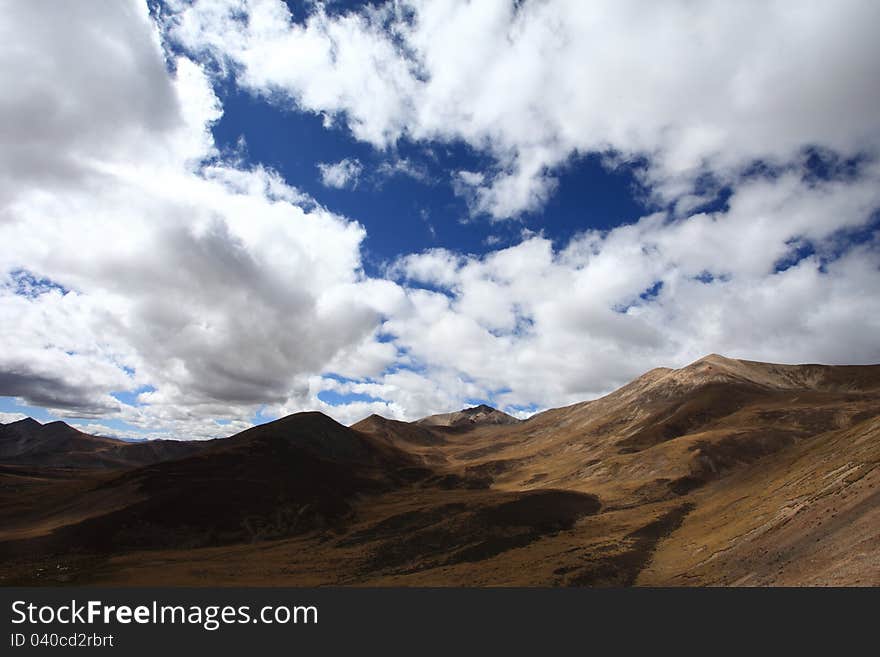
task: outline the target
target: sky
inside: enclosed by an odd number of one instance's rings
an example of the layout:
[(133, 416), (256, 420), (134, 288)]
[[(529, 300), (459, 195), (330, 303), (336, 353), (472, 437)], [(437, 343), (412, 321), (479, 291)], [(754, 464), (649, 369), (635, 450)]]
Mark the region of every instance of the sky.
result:
[(372, 4), (267, 0), (109, 0), (75, 4), (34, 0), (4, 4), (0, 28), (0, 318), (0, 421), (62, 419), (88, 432), (130, 438), (211, 438), (302, 410), (319, 410), (348, 425), (372, 413), (406, 421), (485, 402), (519, 416), (603, 395), (654, 367), (679, 367), (709, 353), (769, 362), (880, 363), (880, 159), (880, 4), (872, 1), (774, 2), (410, 0)]

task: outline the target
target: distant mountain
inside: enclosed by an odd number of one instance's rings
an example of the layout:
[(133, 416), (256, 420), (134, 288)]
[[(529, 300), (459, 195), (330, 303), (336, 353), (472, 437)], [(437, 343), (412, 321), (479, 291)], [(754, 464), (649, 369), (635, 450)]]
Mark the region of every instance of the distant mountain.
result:
[(371, 435), (399, 447), (430, 446), (443, 445), (446, 441), (442, 434), (434, 431), (418, 422), (404, 422), (390, 419), (374, 414), (357, 423), (353, 424), (351, 428)]
[(112, 513), (89, 519), (64, 531), (49, 542), (54, 546), (60, 539), (67, 544), (104, 551), (121, 547), (196, 546), (279, 537), (332, 526), (351, 514), (350, 498), (355, 495), (388, 490), (424, 473), (412, 457), (369, 436), (343, 426), (323, 414), (314, 412), (291, 415), (247, 430), (226, 439), (202, 442), (194, 455), (135, 468), (82, 496), (79, 505), (89, 507), (95, 499), (110, 497), (117, 501)]
[(429, 427), (470, 427), (476, 425), (507, 425), (518, 424), (520, 420), (487, 405), (480, 405), (475, 407), (464, 409), (456, 412), (432, 415), (416, 421), (417, 424)]
[(523, 422), (485, 405), (405, 423), (373, 415), (348, 428), (319, 413), (298, 413), (221, 440), (198, 443), (132, 444), (83, 434), (62, 423), (41, 425), (31, 419), (0, 426), (0, 582), (9, 583), (206, 584), (537, 585), (594, 586), (609, 585), (880, 584), (880, 366), (783, 365), (727, 358), (712, 354), (679, 369), (655, 368), (602, 398), (542, 412)]
[(80, 468), (126, 468), (189, 455), (202, 449), (204, 443), (162, 440), (133, 443), (84, 433), (61, 421), (42, 424), (30, 417), (14, 422), (0, 425), (0, 463), (23, 465)]

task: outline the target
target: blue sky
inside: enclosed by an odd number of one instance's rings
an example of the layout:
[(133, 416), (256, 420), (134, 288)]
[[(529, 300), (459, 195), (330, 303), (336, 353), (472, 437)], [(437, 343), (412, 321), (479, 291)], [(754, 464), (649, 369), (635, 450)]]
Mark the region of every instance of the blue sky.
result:
[[(224, 109), (223, 117), (211, 128), (219, 148), (241, 153), (249, 163), (260, 163), (274, 168), (291, 184), (311, 195), (330, 209), (360, 222), (367, 228), (364, 264), (369, 275), (378, 274), (383, 265), (404, 254), (440, 247), (478, 255), (518, 241), (523, 230), (541, 232), (556, 243), (566, 243), (575, 233), (590, 229), (607, 229), (637, 220), (650, 206), (635, 174), (638, 164), (608, 168), (599, 155), (574, 156), (559, 170), (558, 187), (548, 203), (536, 211), (523, 214), (512, 221), (489, 221), (486, 216), (471, 217), (465, 199), (455, 194), (450, 180), (453, 171), (487, 168), (491, 159), (462, 143), (413, 143), (403, 138), (392, 149), (380, 150), (353, 138), (343, 123), (324, 128), (322, 116), (272, 104), (229, 83), (219, 85), (218, 94)], [(335, 162), (355, 157), (366, 169), (355, 188), (333, 189), (322, 184), (318, 164)], [(404, 173), (384, 174), (378, 171), (382, 164), (393, 164), (403, 159), (425, 174), (420, 179)]]
[(24, 2), (8, 16), (12, 45), (0, 65), (18, 92), (2, 102), (18, 129), (0, 137), (0, 241), (0, 313), (8, 329), (0, 360), (0, 413), (71, 421), (88, 430), (130, 437), (223, 435), (288, 413), (318, 409), (348, 424), (372, 413), (407, 420), (484, 401), (520, 415), (600, 396), (655, 366), (681, 366), (707, 353), (779, 362), (867, 363), (880, 361), (880, 113), (880, 53), (872, 27), (880, 18), (880, 5), (860, 0), (793, 11), (757, 3), (521, 2), (284, 3), (279, 0), (125, 1), (102, 13), (80, 4), (50, 17)]

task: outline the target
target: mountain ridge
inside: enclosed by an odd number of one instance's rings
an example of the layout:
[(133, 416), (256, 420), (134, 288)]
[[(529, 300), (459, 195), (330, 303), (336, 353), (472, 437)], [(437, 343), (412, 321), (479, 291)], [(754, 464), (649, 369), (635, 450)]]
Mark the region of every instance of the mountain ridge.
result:
[(447, 414), (438, 424), (394, 421), (374, 414), (347, 428), (317, 411), (293, 414), (222, 439), (190, 443), (193, 452), (144, 463), (113, 457), (102, 467), (58, 467), (58, 458), (0, 460), (0, 583), (51, 583), (44, 573), (68, 573), (76, 583), (131, 584), (185, 584), (552, 585), (559, 586), (737, 584), (880, 584), (880, 493), (880, 366), (781, 365), (711, 355), (677, 369), (655, 367), (604, 397), (538, 413), (525, 421), (491, 421), (497, 409), (482, 405)]
[(188, 454), (201, 448), (196, 441), (182, 441), (156, 440), (133, 442), (85, 433), (62, 421), (55, 421), (44, 424), (29, 417), (10, 423), (0, 424), (0, 462), (9, 464), (83, 468), (112, 468), (146, 464)]

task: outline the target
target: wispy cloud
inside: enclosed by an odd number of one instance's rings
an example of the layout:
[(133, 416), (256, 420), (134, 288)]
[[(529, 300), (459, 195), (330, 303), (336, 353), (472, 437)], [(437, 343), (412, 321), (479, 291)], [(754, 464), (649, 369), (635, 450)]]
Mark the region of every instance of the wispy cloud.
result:
[(421, 182), (426, 182), (430, 180), (430, 176), (427, 167), (410, 159), (404, 158), (383, 161), (376, 169), (376, 173), (382, 177), (388, 178), (400, 175), (408, 177)]
[(320, 172), (322, 183), (328, 187), (338, 189), (353, 189), (357, 187), (361, 174), (363, 171), (363, 166), (357, 158), (347, 158), (334, 163), (319, 163), (317, 166)]

